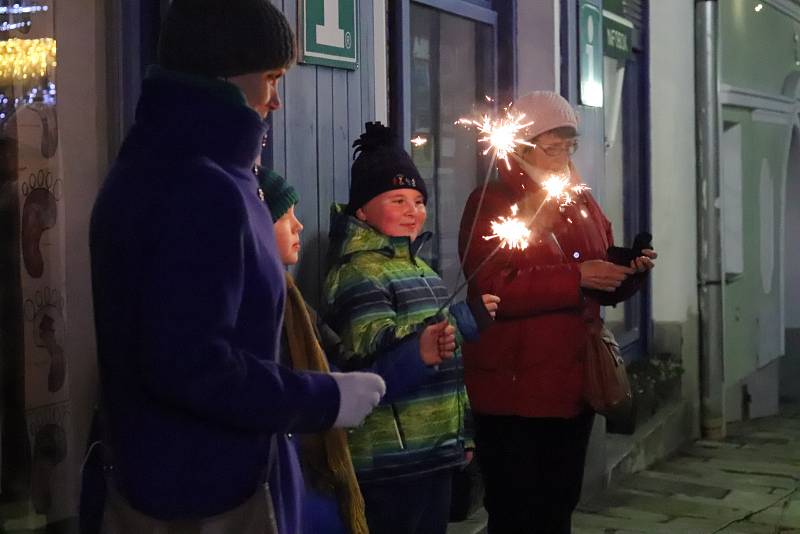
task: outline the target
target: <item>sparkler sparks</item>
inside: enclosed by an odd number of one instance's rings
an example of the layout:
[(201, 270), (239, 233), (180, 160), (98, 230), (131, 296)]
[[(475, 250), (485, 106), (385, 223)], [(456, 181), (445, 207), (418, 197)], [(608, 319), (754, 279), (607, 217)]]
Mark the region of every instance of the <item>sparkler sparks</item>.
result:
[[(562, 208), (574, 203), (577, 195), (589, 189), (585, 184), (571, 185), (567, 177), (557, 175), (553, 175), (541, 185), (547, 194), (532, 217), (527, 221), (517, 218), (518, 206), (515, 204), (511, 206), (511, 217), (501, 217), (491, 222), (492, 234), (482, 238), (486, 240), (499, 239), (498, 248), (524, 250), (530, 245), (531, 230), (530, 228), (541, 211), (547, 201), (556, 200)], [(571, 223), (571, 219), (566, 219)]]
[(574, 203), (576, 196), (590, 188), (584, 184), (570, 185), (569, 178), (562, 175), (553, 175), (542, 183), (543, 189), (547, 192), (547, 196), (545, 200), (557, 200), (562, 208)]
[(498, 246), (510, 249), (515, 249), (524, 250), (529, 246), (529, 242), (531, 231), (524, 221), (515, 217), (519, 208), (514, 203), (511, 207), (512, 217), (499, 217), (499, 219), (491, 222), (493, 235), (483, 236), (484, 240), (500, 239), (500, 242)]
[(480, 120), (476, 120), (465, 118), (461, 118), (455, 123), (467, 127), (476, 127), (483, 136), (477, 140), (482, 143), (486, 143), (487, 147), (483, 152), (483, 156), (494, 150), (497, 158), (505, 161), (506, 165), (510, 170), (508, 155), (515, 150), (518, 145), (535, 146), (524, 139), (518, 137), (521, 131), (532, 125), (532, 121), (524, 123), (525, 114), (511, 112), (506, 108), (504, 117), (494, 120), (487, 114), (482, 116)]
[(410, 140), (411, 144), (418, 148), (427, 144), (428, 140), (418, 135)]

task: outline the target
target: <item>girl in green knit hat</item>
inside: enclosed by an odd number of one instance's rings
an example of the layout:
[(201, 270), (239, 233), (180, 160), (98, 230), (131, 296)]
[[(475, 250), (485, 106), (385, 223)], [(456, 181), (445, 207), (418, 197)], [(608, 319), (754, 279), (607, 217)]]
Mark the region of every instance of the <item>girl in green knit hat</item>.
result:
[[(292, 440), (299, 454), (305, 485), (302, 507), (302, 526), (304, 534), (368, 534), (368, 529), (364, 513), (364, 502), (357, 483), (347, 441), (347, 434), (339, 429), (332, 429), (320, 434), (301, 435)], [(287, 295), (280, 354), (282, 363), (296, 370), (328, 372), (332, 363), (364, 359), (346, 350), (337, 334), (320, 320), (314, 309), (305, 302), (292, 276), (286, 271)], [(258, 176), (261, 192), (272, 216), (277, 246), (281, 261), (287, 268), (299, 262), (303, 226), (295, 214), (295, 205), (300, 201), (296, 190), (276, 173), (259, 170)], [(447, 348), (455, 339), (452, 332), (445, 332), (447, 324), (429, 326), (420, 336), (399, 345), (383, 356), (389, 361), (398, 361), (409, 353), (425, 354), (429, 358), (439, 358), (451, 355)], [(401, 383), (393, 382), (393, 373), (390, 369), (376, 368), (376, 372), (383, 375), (388, 387), (401, 388), (406, 387)]]

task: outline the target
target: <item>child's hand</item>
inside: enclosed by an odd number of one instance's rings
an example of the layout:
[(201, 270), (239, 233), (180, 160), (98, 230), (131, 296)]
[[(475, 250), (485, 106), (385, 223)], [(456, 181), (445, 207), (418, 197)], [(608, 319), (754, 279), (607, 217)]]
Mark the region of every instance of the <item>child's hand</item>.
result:
[(445, 327), (438, 340), (439, 348), (439, 355), (441, 359), (449, 359), (453, 358), (456, 346), (455, 327), (445, 321)]
[(455, 328), (450, 325), (446, 320), (427, 326), (423, 331), (420, 337), (420, 352), (424, 363), (430, 366), (439, 364), (445, 359), (452, 358), (455, 350)]
[(481, 296), (485, 307), (487, 311), (494, 320), (498, 307), (501, 300), (498, 296), (490, 294), (484, 294)]

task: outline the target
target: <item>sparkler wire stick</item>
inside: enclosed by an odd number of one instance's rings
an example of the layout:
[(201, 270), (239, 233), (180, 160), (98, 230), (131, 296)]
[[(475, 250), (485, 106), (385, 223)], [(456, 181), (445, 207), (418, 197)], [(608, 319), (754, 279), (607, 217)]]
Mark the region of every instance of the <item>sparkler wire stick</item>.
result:
[[(503, 240), (500, 241), (492, 251), (492, 252), (483, 259), (473, 271), (473, 273), (453, 291), (448, 299), (441, 305), (437, 311), (437, 315), (439, 314), (453, 302), (456, 297), (463, 289), (467, 287), (477, 274), (500, 250), (504, 244)], [(528, 221), (525, 225), (526, 228), (530, 228), (536, 218), (541, 211), (548, 198), (546, 196), (535, 213)], [(463, 266), (467, 256), (466, 251), (462, 260), (462, 266), (461, 270), (463, 271)], [(477, 221), (477, 215), (475, 219)], [(475, 225), (473, 224), (473, 230)]]
[[(478, 139), (478, 143), (484, 143), (489, 146), (483, 151), (484, 155), (491, 151), (492, 155), (489, 163), (476, 210), (463, 254), (456, 280), (456, 286), (461, 279), (465, 262), (471, 246), (481, 208), (484, 201), (488, 183), (498, 158), (504, 160), (509, 168), (508, 155), (520, 144), (530, 146), (534, 146), (524, 139), (517, 137), (518, 133), (531, 125), (534, 121), (523, 123), (524, 114), (512, 114), (506, 106), (504, 118), (492, 120), (489, 115), (483, 115), (480, 121), (471, 119), (461, 118), (455, 123), (467, 127), (475, 127), (483, 136)], [(494, 101), (486, 96), (488, 102)], [(462, 289), (458, 289), (454, 294), (458, 293)]]
[[(457, 277), (456, 284), (458, 285), (459, 282), (463, 273), (464, 267), (472, 242), (478, 219), (488, 185), (497, 157), (497, 151), (495, 150), (492, 154), (484, 181), (476, 211), (473, 219), (465, 249), (463, 253)], [(460, 290), (460, 289), (455, 292), (456, 295)]]
[[(491, 253), (484, 258), (473, 271), (473, 272), (464, 282), (460, 284), (438, 310), (437, 314), (441, 313), (445, 308), (451, 304), (460, 291), (467, 287), (481, 269), (503, 248), (504, 243), (501, 239), (500, 241), (491, 252)], [(548, 198), (546, 197), (540, 204), (534, 215), (525, 223), (525, 227), (529, 229), (543, 208)], [(467, 257), (465, 253), (464, 260)], [(463, 262), (462, 260), (462, 271), (463, 269)]]
[(467, 287), (469, 284), (486, 264), (499, 252), (502, 247), (502, 241), (494, 248), (490, 254), (486, 256), (474, 270), (472, 274), (468, 277), (452, 292), (450, 296), (440, 307), (437, 311), (437, 315), (439, 314), (453, 302), (460, 291)]

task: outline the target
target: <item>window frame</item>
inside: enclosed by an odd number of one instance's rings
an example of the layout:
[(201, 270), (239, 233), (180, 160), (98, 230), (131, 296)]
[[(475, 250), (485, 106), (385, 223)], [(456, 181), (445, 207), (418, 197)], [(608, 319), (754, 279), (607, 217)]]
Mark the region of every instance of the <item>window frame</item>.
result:
[[(638, 150), (625, 150), (623, 165), (625, 172), (625, 185), (623, 194), (626, 216), (624, 236), (631, 241), (639, 231), (652, 230), (651, 201), (651, 149), (650, 126), (651, 109), (649, 92), (650, 78), (649, 70), (650, 60), (648, 19), (649, 21), (649, 0), (642, 0), (643, 23), (639, 31), (638, 47), (634, 47), (634, 55), (630, 62), (636, 64), (639, 75), (633, 80), (625, 80), (626, 85), (635, 86), (638, 98), (636, 103), (624, 101), (622, 106), (623, 124), (632, 124), (636, 118), (637, 127), (635, 132), (621, 132), (627, 147), (632, 138), (639, 141)], [(638, 334), (635, 338), (619, 340), (625, 362), (629, 362), (647, 357), (652, 346), (652, 303), (651, 284), (648, 278), (641, 290), (641, 306), (638, 312)], [(628, 169), (637, 168), (642, 173), (637, 181)], [(657, 249), (658, 236), (654, 236), (654, 245)], [(638, 227), (633, 226), (638, 221)]]
[[(624, 170), (623, 198), (625, 227), (622, 232), (628, 242), (620, 245), (630, 245), (630, 241), (640, 231), (652, 229), (651, 142), (651, 106), (649, 88), (650, 83), (649, 12), (649, 0), (640, 0), (640, 23), (635, 30), (633, 43), (634, 55), (628, 62), (636, 62), (640, 74), (634, 81), (625, 81), (626, 85), (635, 86), (638, 97), (636, 105), (623, 101), (621, 112), (623, 125), (637, 119), (638, 151), (624, 150), (623, 169), (639, 168), (641, 172), (640, 179), (636, 182), (629, 171)], [(577, 107), (579, 74), (578, 69), (578, 11), (581, 0), (560, 0), (560, 53), (561, 63), (560, 92), (565, 98)], [(641, 305), (637, 315), (635, 331), (629, 331), (618, 339), (624, 360), (628, 363), (648, 357), (652, 348), (653, 333), (651, 284), (649, 279), (641, 289)], [(621, 125), (619, 136), (627, 146), (632, 135), (624, 133)], [(658, 236), (654, 236), (654, 248), (658, 249)]]
[[(490, 7), (488, 2), (475, 0), (391, 0), (389, 4), (388, 22), (389, 48), (389, 122), (392, 129), (404, 142), (406, 150), (410, 151), (411, 121), (411, 54), (410, 21), (411, 5), (416, 4), (432, 8), (446, 13), (493, 26), (495, 73), (494, 86), (498, 87), (498, 13)], [(508, 3), (517, 0), (504, 0)]]
[[(649, 0), (641, 0), (642, 24), (635, 29), (632, 55), (626, 62), (623, 95), (635, 92), (636, 100), (621, 99), (621, 123), (618, 135), (623, 145), (623, 195), (624, 225), (622, 232), (625, 242), (620, 246), (629, 246), (638, 232), (652, 229), (651, 206), (651, 188), (649, 70), (650, 59), (648, 18), (649, 14)], [(633, 327), (618, 338), (624, 360), (628, 363), (647, 357), (652, 345), (652, 318), (651, 285), (648, 279), (640, 290), (641, 299), (638, 304), (627, 300), (624, 304), (627, 313), (634, 313)], [(655, 247), (658, 236), (654, 236)], [(626, 75), (635, 72), (636, 76)]]

